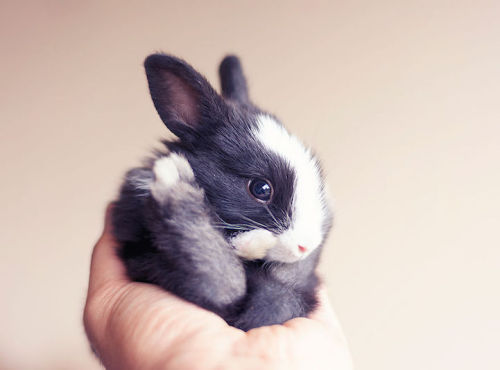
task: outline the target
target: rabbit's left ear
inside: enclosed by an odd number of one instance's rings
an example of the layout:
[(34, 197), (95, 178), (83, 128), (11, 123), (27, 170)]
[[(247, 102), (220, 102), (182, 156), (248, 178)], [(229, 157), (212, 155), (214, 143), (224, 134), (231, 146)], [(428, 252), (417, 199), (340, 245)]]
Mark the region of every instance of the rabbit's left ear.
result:
[(191, 141), (195, 138), (200, 136), (201, 132), (208, 127), (204, 126), (215, 124), (219, 121), (219, 117), (225, 106), (223, 99), (219, 96), (204, 77), (184, 61), (175, 57), (162, 54), (155, 54), (149, 56), (144, 62), (151, 96), (155, 107), (166, 126), (183, 141)]

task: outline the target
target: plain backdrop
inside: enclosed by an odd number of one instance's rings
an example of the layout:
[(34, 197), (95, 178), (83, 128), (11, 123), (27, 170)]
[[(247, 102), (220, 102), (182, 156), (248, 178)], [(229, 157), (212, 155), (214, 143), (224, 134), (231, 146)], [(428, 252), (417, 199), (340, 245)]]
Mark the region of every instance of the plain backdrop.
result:
[(138, 164), (167, 133), (150, 100), (142, 65), (145, 56), (160, 49), (188, 60), (218, 88), (217, 69), (222, 56), (236, 52), (243, 61), (254, 102), (278, 115), (288, 128), (316, 149), (323, 161), (336, 211), (335, 228), (325, 248), (321, 269), (352, 349), (357, 370), (499, 369), (500, 193), (500, 2), (496, 1), (250, 1), (1, 1), (0, 10), (0, 229), (0, 369), (99, 369), (86, 344), (81, 318), (85, 298), (91, 247), (100, 233), (105, 206), (115, 195), (125, 169)]

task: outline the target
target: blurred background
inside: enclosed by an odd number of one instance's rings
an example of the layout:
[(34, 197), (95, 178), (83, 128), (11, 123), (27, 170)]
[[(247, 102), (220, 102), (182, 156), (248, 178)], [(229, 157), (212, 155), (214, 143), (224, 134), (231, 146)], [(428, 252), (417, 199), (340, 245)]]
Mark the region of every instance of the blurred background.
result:
[(148, 54), (161, 50), (187, 59), (218, 88), (217, 71), (219, 60), (229, 52), (241, 56), (255, 103), (275, 113), (296, 134), (315, 148), (323, 160), (336, 210), (335, 228), (327, 244), (321, 268), (350, 345), (357, 370), (499, 369), (500, 193), (500, 1), (274, 1), (53, 1), (0, 1), (0, 162), (1, 166), (0, 199), (0, 369), (100, 369), (88, 348), (81, 322), (91, 250), (101, 230), (105, 205), (115, 197), (124, 170), (137, 164), (167, 133), (149, 98), (142, 62)]

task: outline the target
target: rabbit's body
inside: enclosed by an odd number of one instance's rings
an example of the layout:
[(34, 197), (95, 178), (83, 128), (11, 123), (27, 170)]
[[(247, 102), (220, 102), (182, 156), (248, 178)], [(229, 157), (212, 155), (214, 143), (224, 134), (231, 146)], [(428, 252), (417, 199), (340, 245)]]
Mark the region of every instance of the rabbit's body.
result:
[(278, 324), (295, 317), (307, 315), (315, 306), (318, 281), (314, 271), (317, 265), (323, 241), (330, 227), (330, 213), (325, 200), (322, 176), (316, 159), (295, 137), (290, 135), (273, 117), (261, 111), (250, 103), (244, 77), (236, 57), (227, 57), (220, 66), (223, 98), (217, 94), (203, 77), (183, 61), (166, 55), (152, 55), (145, 62), (152, 98), (161, 117), (169, 129), (179, 137), (178, 141), (165, 142), (168, 152), (158, 155), (149, 165), (129, 171), (113, 213), (114, 232), (121, 245), (120, 254), (132, 279), (156, 284), (223, 317), (229, 324), (245, 330), (264, 325)]

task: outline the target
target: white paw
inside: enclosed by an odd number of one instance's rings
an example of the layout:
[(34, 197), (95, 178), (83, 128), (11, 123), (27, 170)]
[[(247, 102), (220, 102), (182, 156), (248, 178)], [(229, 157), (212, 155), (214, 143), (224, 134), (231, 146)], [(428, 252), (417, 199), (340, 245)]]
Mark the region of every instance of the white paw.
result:
[(276, 245), (278, 239), (270, 232), (263, 229), (258, 229), (247, 232), (244, 232), (231, 239), (231, 243), (235, 249), (238, 256), (250, 260), (261, 259), (265, 257), (269, 249)]
[(153, 170), (155, 176), (155, 180), (151, 186), (151, 192), (154, 198), (161, 201), (169, 191), (171, 187), (181, 181), (188, 182), (194, 180), (194, 175), (191, 167), (186, 159), (180, 155), (172, 153), (172, 154), (160, 158), (154, 163)]

